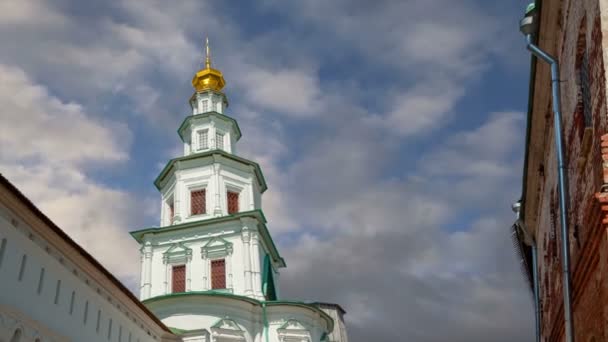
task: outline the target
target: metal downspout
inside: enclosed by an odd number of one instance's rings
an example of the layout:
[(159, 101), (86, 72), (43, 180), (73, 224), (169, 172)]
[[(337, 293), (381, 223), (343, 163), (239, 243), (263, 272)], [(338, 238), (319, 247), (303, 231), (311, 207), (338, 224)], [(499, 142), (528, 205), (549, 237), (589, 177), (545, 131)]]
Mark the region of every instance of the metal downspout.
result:
[(266, 307), (266, 303), (264, 302), (262, 302), (263, 315), (263, 319), (264, 323), (263, 333), (265, 337), (265, 342), (269, 342), (269, 328), (267, 316)]
[(566, 338), (566, 342), (574, 342), (574, 330), (572, 318), (572, 313), (570, 263), (570, 252), (567, 203), (568, 194), (566, 168), (565, 168), (563, 146), (563, 136), (561, 123), (562, 119), (561, 114), (561, 100), (559, 80), (559, 66), (556, 60), (533, 43), (532, 34), (526, 35), (527, 43), (527, 49), (539, 58), (550, 64), (551, 68), (552, 90), (552, 96), (554, 119), (555, 140), (558, 165), (558, 178), (560, 213), (560, 218), (562, 241), (562, 260), (563, 282), (564, 306), (564, 314)]

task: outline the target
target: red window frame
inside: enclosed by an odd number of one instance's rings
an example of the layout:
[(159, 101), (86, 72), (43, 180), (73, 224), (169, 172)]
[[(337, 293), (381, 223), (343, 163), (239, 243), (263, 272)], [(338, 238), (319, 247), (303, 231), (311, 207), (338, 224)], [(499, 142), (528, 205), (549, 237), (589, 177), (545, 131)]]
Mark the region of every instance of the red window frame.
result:
[(211, 289), (226, 289), (226, 282), (225, 259), (217, 259), (211, 261)]
[(172, 266), (172, 293), (186, 292), (185, 291), (185, 280), (186, 266), (184, 265), (176, 265)]
[(190, 192), (191, 215), (200, 215), (206, 213), (206, 189), (201, 189), (199, 190), (195, 190)]
[(238, 192), (228, 191), (227, 194), (227, 201), (228, 213), (231, 214), (238, 213), (239, 211), (239, 194)]

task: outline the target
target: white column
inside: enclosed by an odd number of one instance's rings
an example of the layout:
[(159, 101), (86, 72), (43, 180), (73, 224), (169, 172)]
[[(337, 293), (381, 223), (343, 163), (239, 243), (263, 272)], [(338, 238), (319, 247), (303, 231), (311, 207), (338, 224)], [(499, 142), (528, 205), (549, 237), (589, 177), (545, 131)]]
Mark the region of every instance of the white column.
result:
[(210, 122), (209, 135), (209, 147), (213, 149), (214, 148), (216, 148), (216, 141), (215, 143), (216, 131), (215, 122), (213, 121)]
[(141, 301), (142, 300), (147, 299), (143, 296), (145, 296), (144, 292), (145, 276), (145, 272), (146, 266), (144, 260), (145, 262), (145, 255), (144, 248), (143, 245), (140, 249), (140, 291), (139, 296)]
[(241, 233), (244, 249), (243, 257), (244, 269), (245, 291), (245, 295), (253, 296), (252, 285), (251, 259), (250, 250), (250, 233), (249, 229), (245, 224), (244, 220), (240, 221), (243, 223), (242, 234)]
[(229, 289), (233, 289), (232, 280), (232, 262), (233, 260), (232, 253), (231, 253), (226, 256), (226, 263), (227, 283), (226, 287)]
[(165, 264), (165, 273), (164, 290), (164, 294), (168, 294), (172, 291), (170, 291), (169, 283), (171, 270), (171, 266), (169, 262), (167, 261)]
[(209, 289), (208, 282), (209, 284), (208, 277), (209, 277), (208, 274), (209, 260), (205, 252), (203, 252), (202, 255), (203, 263), (202, 267), (203, 279), (203, 285), (202, 283), (203, 290), (207, 290)]
[(177, 172), (175, 176), (176, 178), (176, 182), (174, 188), (174, 192), (173, 196), (174, 200), (174, 217), (173, 221), (175, 225), (180, 222), (182, 217), (185, 213), (182, 212), (182, 205), (183, 199), (181, 186), (180, 177), (178, 173)]
[(192, 264), (191, 259), (188, 255), (186, 261), (186, 282), (185, 291), (191, 291), (191, 270)]
[(143, 250), (143, 280), (142, 278), (143, 285), (142, 298), (146, 299), (151, 297), (151, 281), (152, 259), (152, 247), (150, 242), (146, 240)]
[(215, 217), (222, 216), (221, 201), (222, 200), (220, 188), (220, 164), (218, 163), (214, 163), (213, 168), (214, 168), (214, 172), (215, 190), (215, 206), (213, 214)]
[(161, 197), (161, 204), (160, 209), (161, 207), (160, 223), (159, 227), (161, 227), (165, 226), (165, 222), (169, 220), (166, 220), (167, 215), (167, 211), (165, 207), (166, 206), (165, 201), (165, 199)]
[(254, 230), (251, 237), (251, 247), (252, 249), (251, 254), (252, 262), (253, 284), (253, 288), (255, 295), (259, 298), (263, 298), (262, 289), (261, 277), (260, 270), (260, 265), (259, 242), (259, 237), (258, 232)]
[[(251, 181), (248, 185), (249, 193), (249, 209), (254, 211), (255, 207), (254, 201), (255, 203), (254, 196), (254, 186), (252, 182)], [(254, 171), (252, 168), (252, 173), (254, 173)]]

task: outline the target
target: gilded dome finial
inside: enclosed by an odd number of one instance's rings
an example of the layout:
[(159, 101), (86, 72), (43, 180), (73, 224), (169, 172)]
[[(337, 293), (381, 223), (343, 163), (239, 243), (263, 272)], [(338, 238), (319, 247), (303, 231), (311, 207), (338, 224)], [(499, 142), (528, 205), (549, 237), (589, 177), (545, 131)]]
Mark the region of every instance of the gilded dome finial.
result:
[(211, 68), (211, 56), (208, 37), (206, 37), (205, 42), (205, 67), (197, 72), (194, 76), (192, 80), (192, 84), (195, 90), (198, 92), (209, 90), (220, 92), (225, 85), (225, 81), (222, 74), (219, 70)]
[(205, 64), (206, 69), (210, 69), (211, 67), (211, 56), (210, 52), (209, 41), (208, 37), (206, 37), (205, 44), (205, 49), (206, 53)]

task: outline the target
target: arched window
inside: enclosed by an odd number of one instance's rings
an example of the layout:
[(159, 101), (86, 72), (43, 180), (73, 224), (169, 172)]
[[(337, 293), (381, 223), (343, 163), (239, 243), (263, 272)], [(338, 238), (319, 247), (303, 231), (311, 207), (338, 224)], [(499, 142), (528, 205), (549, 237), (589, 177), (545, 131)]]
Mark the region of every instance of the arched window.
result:
[(19, 329), (16, 329), (10, 341), (11, 342), (19, 342), (21, 341), (22, 333), (21, 329), (17, 328)]

